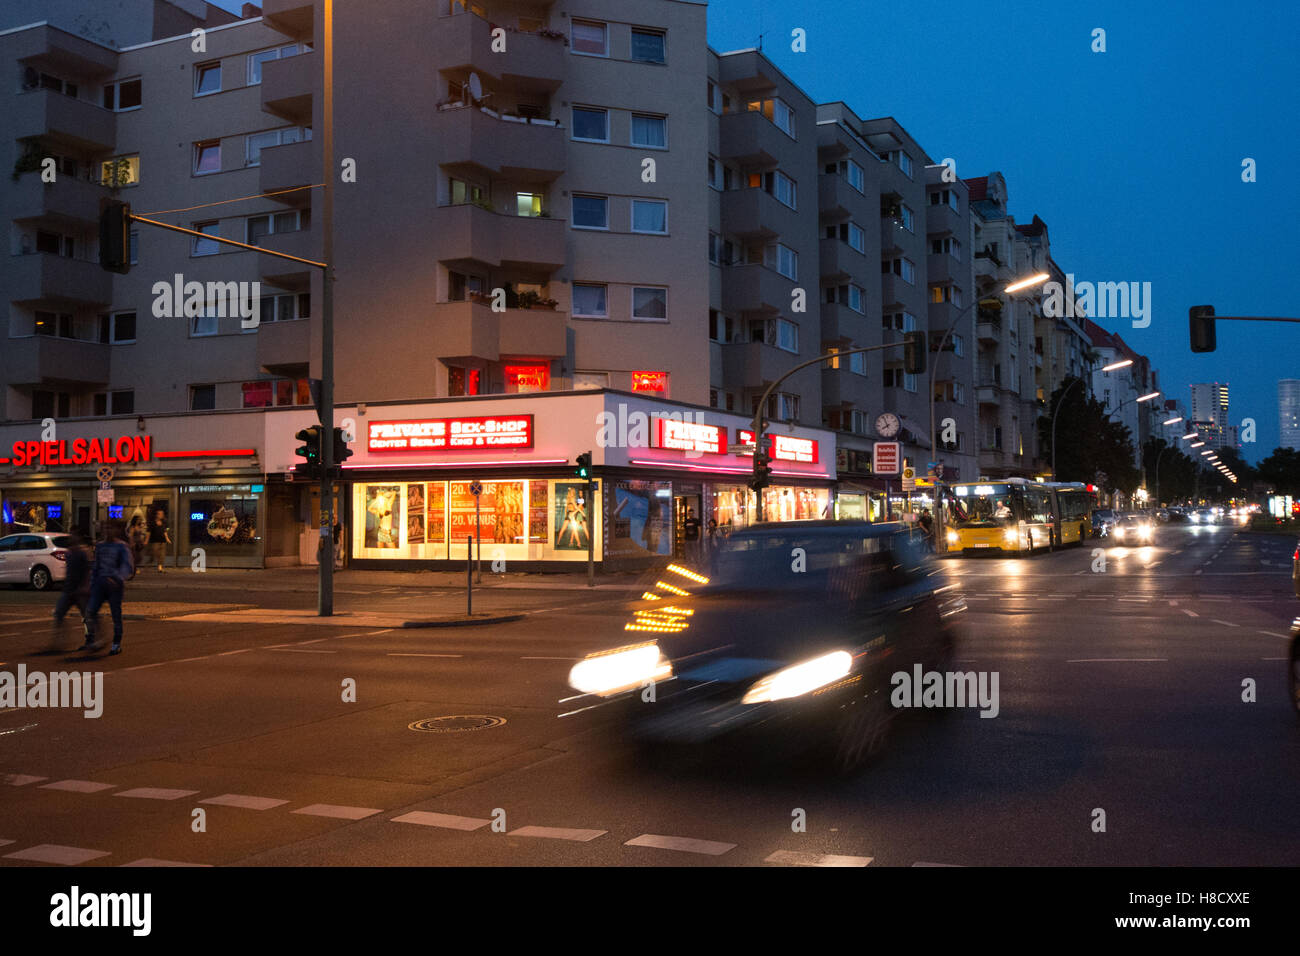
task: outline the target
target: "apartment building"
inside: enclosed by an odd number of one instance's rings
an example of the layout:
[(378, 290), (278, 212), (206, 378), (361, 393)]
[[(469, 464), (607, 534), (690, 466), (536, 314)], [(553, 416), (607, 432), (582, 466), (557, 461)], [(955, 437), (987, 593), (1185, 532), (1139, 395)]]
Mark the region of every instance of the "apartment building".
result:
[(1208, 448), (1219, 449), (1236, 446), (1236, 429), (1230, 419), (1229, 387), (1227, 383), (1197, 383), (1191, 385), (1191, 414), (1192, 424)]
[(1278, 403), (1280, 434), (1279, 439), (1279, 447), (1300, 450), (1300, 379), (1283, 379), (1278, 381)]
[[(1087, 319), (1085, 326), (1096, 355), (1096, 367), (1092, 374), (1092, 395), (1103, 404), (1108, 415), (1128, 428), (1134, 448), (1134, 463), (1140, 468), (1142, 464), (1141, 448), (1152, 436), (1165, 437), (1165, 430), (1161, 424), (1164, 418), (1163, 403), (1156, 399), (1140, 402), (1140, 398), (1159, 390), (1157, 373), (1151, 366), (1148, 358), (1137, 353), (1127, 345), (1119, 334), (1108, 331)], [(1110, 371), (1103, 370), (1106, 366), (1129, 359), (1133, 364)]]

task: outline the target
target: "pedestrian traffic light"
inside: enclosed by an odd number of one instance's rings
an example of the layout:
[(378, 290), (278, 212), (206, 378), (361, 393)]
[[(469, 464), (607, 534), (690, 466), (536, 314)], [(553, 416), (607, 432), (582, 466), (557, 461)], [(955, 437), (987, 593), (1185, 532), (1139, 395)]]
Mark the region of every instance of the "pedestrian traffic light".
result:
[(302, 443), (295, 451), (296, 456), (305, 459), (295, 467), (295, 472), (300, 472), (309, 477), (319, 477), (321, 461), (321, 436), (322, 430), (319, 425), (313, 425), (296, 432), (296, 439)]
[(770, 484), (771, 479), (770, 458), (767, 452), (756, 449), (753, 461), (753, 474), (749, 481), (749, 486), (755, 493), (759, 493)]
[(105, 198), (101, 200), (99, 224), (99, 250), (100, 264), (103, 269), (123, 274), (128, 273), (130, 268), (130, 234), (131, 208), (129, 204)]
[(1194, 353), (1214, 352), (1216, 347), (1215, 309), (1210, 305), (1194, 306), (1189, 309), (1189, 330), (1191, 349)]
[(904, 332), (904, 371), (908, 374), (920, 374), (925, 373), (927, 345), (926, 336), (923, 331)]
[(592, 453), (588, 451), (577, 456), (574, 475), (584, 481), (590, 481), (591, 477), (592, 459)]
[(353, 455), (353, 453), (344, 437), (344, 429), (336, 426), (333, 430), (333, 455), (332, 462), (334, 466), (340, 466), (345, 461)]

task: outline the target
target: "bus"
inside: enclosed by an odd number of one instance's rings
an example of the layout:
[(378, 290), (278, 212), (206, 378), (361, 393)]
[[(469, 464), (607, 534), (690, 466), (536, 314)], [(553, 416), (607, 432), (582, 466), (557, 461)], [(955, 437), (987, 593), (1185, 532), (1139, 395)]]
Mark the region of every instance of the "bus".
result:
[(954, 484), (945, 489), (944, 502), (945, 545), (947, 551), (994, 550), (1018, 554), (1028, 554), (1040, 549), (1048, 549), (1068, 543), (1081, 544), (1092, 534), (1090, 516), (1094, 500), (1093, 490), (1083, 483), (1035, 482), (1021, 477)]

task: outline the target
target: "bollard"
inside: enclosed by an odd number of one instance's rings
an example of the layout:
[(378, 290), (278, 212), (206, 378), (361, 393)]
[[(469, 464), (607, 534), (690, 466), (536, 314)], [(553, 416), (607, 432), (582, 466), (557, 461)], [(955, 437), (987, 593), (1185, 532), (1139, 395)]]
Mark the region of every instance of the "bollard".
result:
[(472, 549), (472, 536), (467, 535), (467, 616), (472, 616), (472, 596), (473, 574)]

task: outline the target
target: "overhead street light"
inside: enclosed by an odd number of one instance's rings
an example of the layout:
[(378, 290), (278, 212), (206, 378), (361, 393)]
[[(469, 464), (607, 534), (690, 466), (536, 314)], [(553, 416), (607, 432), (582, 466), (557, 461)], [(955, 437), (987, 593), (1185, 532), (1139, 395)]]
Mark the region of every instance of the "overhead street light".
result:
[(1155, 391), (1139, 397), (1134, 400), (1137, 402), (1145, 402), (1159, 397), (1162, 393), (1159, 391)]
[(1205, 442), (1203, 441), (1198, 441), (1196, 442), (1192, 442), (1189, 447), (1194, 447), (1192, 448), (1200, 447), (1204, 446)]
[(1051, 277), (1046, 273), (1038, 273), (1012, 283), (1004, 288), (1004, 293), (1010, 294), (1032, 286), (1046, 282)]
[(1179, 416), (1164, 421), (1162, 424), (1166, 426), (1174, 424), (1183, 421), (1183, 417)]
[(1109, 372), (1133, 365), (1134, 363), (1132, 359), (1125, 359), (1102, 367), (1100, 371)]
[(1187, 440), (1194, 439), (1198, 437), (1198, 432), (1194, 431), (1192, 432), (1182, 436), (1181, 435), (1182, 439)]

